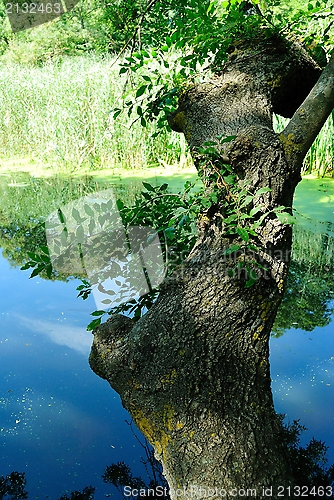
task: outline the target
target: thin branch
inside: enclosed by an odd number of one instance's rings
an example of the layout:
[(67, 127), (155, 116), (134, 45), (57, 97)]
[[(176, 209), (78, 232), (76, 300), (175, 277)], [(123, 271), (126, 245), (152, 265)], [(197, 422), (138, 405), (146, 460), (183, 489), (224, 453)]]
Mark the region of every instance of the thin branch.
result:
[(111, 65), (112, 66), (114, 66), (137, 35), (139, 32), (140, 34), (141, 27), (146, 15), (158, 0), (151, 0), (147, 6), (145, 10), (140, 16), (136, 27), (132, 35), (131, 36), (124, 45), (123, 47)]
[(334, 107), (334, 53), (330, 61), (322, 73), (319, 79), (307, 97), (295, 113), (286, 127), (280, 135), (281, 140), (284, 147), (287, 158), (294, 164), (296, 169), (300, 168), (303, 160), (308, 151)]

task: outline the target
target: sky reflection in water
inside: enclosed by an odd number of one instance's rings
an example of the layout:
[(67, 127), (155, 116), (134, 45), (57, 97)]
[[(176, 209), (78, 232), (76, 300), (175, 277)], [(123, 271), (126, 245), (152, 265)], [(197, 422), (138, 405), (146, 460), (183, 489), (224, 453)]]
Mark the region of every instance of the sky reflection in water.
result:
[(313, 437), (324, 442), (329, 446), (328, 457), (330, 461), (334, 463), (334, 325), (333, 321), (326, 327), (322, 328), (316, 327), (311, 333), (293, 329), (286, 331), (283, 336), (277, 339), (271, 338), (271, 355), (270, 360), (271, 366), (272, 386), (276, 411), (287, 414), (290, 422), (296, 419), (300, 419), (300, 423), (309, 429), (302, 437), (303, 444)]
[(127, 413), (122, 407), (118, 395), (110, 388), (109, 384), (98, 377), (90, 370), (87, 360), (93, 335), (86, 330), (90, 312), (96, 308), (92, 300), (84, 302), (76, 298), (76, 283), (50, 282), (38, 278), (28, 280), (29, 271), (25, 272), (10, 267), (5, 259), (0, 258), (1, 294), (0, 335), (1, 369), (0, 416), (0, 475), (5, 475), (14, 470), (26, 472), (29, 498), (44, 498), (48, 495), (55, 500), (67, 490), (81, 489), (90, 484), (97, 487), (96, 499), (104, 498), (104, 494), (114, 489), (102, 484), (101, 476), (106, 466), (118, 461), (125, 461), (138, 473), (144, 472), (139, 460), (141, 449), (126, 422), (129, 418)]

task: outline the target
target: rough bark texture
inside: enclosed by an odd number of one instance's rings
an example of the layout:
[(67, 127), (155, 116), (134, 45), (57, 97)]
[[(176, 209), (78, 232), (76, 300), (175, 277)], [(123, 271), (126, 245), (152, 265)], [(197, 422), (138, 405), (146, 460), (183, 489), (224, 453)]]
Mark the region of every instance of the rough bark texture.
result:
[[(292, 483), (287, 465), (286, 451), (281, 438), (281, 427), (274, 410), (271, 390), (268, 346), (269, 336), (283, 292), (288, 269), (291, 241), (291, 227), (282, 223), (272, 213), (265, 219), (256, 239), (261, 251), (249, 257), (251, 266), (255, 258), (267, 267), (268, 271), (257, 271), (258, 279), (252, 287), (246, 289), (244, 276), (230, 277), (227, 271), (233, 263), (223, 254), (226, 247), (241, 241), (235, 236), (227, 237), (222, 203), (218, 202), (199, 218), (199, 239), (184, 265), (163, 284), (158, 300), (149, 312), (135, 324), (128, 318), (117, 315), (96, 330), (90, 358), (91, 367), (100, 376), (106, 379), (121, 396), (123, 403), (140, 429), (153, 445), (157, 456), (161, 461), (174, 498), (204, 498), (216, 488), (212, 498), (223, 496), (221, 489), (225, 490), (227, 498), (246, 497), (239, 489), (248, 490), (247, 496), (263, 496), (263, 487), (273, 487), (272, 498), (288, 496), (286, 490), (277, 490)], [(204, 173), (196, 147), (219, 136), (236, 135), (235, 139), (221, 150), (222, 157), (228, 161), (239, 178), (249, 180), (249, 189), (254, 192), (261, 187), (270, 187), (271, 191), (253, 200), (254, 205), (260, 203), (269, 211), (280, 205), (291, 207), (294, 190), (300, 179), (301, 145), (283, 133), (279, 136), (274, 133), (271, 122), (273, 110), (291, 117), (320, 76), (320, 70), (300, 47), (280, 39), (260, 41), (250, 47), (238, 46), (220, 73), (208, 83), (193, 87), (181, 96), (179, 108), (170, 120), (172, 128), (184, 133), (191, 148), (196, 162), (210, 190), (210, 164)], [(220, 198), (227, 196), (223, 186)]]

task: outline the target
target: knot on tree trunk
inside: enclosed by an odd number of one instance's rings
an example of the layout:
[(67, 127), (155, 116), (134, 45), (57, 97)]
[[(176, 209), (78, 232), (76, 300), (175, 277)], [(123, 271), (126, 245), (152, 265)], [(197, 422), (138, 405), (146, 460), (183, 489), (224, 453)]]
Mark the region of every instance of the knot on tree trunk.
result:
[[(94, 341), (91, 350), (89, 361), (90, 367), (96, 374), (102, 378), (110, 381), (110, 383), (119, 381), (124, 381), (129, 374), (130, 369), (127, 365), (126, 360), (128, 359), (127, 340), (127, 336), (133, 326), (133, 320), (122, 315), (114, 315), (108, 319), (105, 323), (98, 326), (94, 331)], [(121, 380), (117, 379), (121, 376)]]

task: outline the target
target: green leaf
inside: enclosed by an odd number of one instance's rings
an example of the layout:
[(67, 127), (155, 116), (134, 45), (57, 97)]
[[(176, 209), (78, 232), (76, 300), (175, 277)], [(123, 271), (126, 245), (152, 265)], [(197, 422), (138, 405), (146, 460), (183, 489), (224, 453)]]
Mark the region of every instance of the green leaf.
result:
[(72, 211), (72, 217), (79, 223), (81, 223), (83, 219), (81, 217), (79, 211), (75, 208), (73, 208)]
[(168, 239), (173, 239), (174, 237), (175, 232), (175, 228), (173, 227), (169, 227), (165, 229), (164, 232)]
[(153, 186), (150, 184), (146, 182), (142, 182), (143, 185), (147, 191), (155, 192), (155, 190), (154, 186)]
[(263, 187), (259, 189), (258, 189), (255, 194), (255, 196), (259, 196), (259, 195), (264, 193), (271, 192), (271, 189), (268, 187)]
[(79, 225), (76, 231), (76, 236), (77, 240), (79, 243), (83, 243), (85, 237), (85, 233), (83, 227), (80, 225)]
[(91, 331), (95, 329), (95, 328), (101, 324), (101, 318), (96, 318), (98, 319), (95, 319), (89, 323), (87, 327), (87, 331)]
[(236, 220), (237, 220), (238, 216), (235, 214), (233, 214), (231, 215), (225, 219), (224, 220), (225, 224), (228, 224)]
[(284, 224), (289, 224), (291, 225), (296, 223), (296, 218), (290, 214), (286, 212), (278, 212), (276, 214), (280, 222)]
[(116, 202), (117, 207), (120, 212), (124, 207), (125, 206), (122, 200), (120, 199), (119, 198)]
[(146, 200), (151, 200), (152, 198), (150, 194), (148, 192), (142, 191), (141, 194)]
[(38, 266), (34, 269), (29, 278), (32, 278), (40, 274), (40, 272), (44, 270), (45, 268), (44, 264), (42, 264)]
[(247, 280), (245, 284), (245, 288), (249, 288), (255, 284), (257, 282), (258, 278), (259, 277), (253, 278), (255, 277), (250, 276)]
[(68, 237), (68, 233), (66, 228), (65, 227), (61, 234), (61, 242), (62, 246), (66, 246)]
[(28, 257), (29, 256), (32, 261), (37, 262), (42, 262), (42, 260), (40, 256), (32, 252), (27, 252)]
[(141, 96), (146, 92), (147, 86), (145, 83), (144, 85), (143, 85), (137, 89), (136, 95), (136, 99), (137, 98)]
[(57, 214), (58, 212), (58, 217), (61, 223), (64, 224), (65, 224), (65, 220), (66, 220), (64, 215), (61, 209), (59, 208), (58, 207)]
[(236, 138), (236, 135), (230, 135), (232, 136), (228, 136), (222, 139), (219, 139), (219, 143), (221, 144), (225, 143), (230, 142)]
[(47, 276), (50, 280), (52, 276), (52, 273), (53, 269), (51, 264), (47, 265), (46, 270)]
[(94, 215), (94, 211), (91, 209), (90, 205), (86, 204), (84, 205), (84, 209), (87, 215), (91, 217), (95, 216)]
[(90, 235), (92, 235), (96, 226), (95, 221), (94, 219), (91, 219), (89, 223), (89, 226), (88, 227)]
[(241, 209), (242, 208), (248, 205), (252, 202), (253, 198), (254, 198), (253, 195), (248, 195), (247, 197), (246, 195), (241, 205)]
[(247, 243), (249, 240), (249, 235), (248, 231), (244, 228), (240, 227), (237, 227), (236, 230), (239, 235), (242, 239), (244, 241)]
[(252, 217), (258, 213), (258, 212), (262, 210), (262, 207), (261, 206), (257, 206), (253, 208), (252, 208), (250, 212), (250, 216)]
[(223, 177), (223, 178), (226, 183), (230, 185), (233, 185), (235, 183), (236, 177), (235, 175), (229, 175), (225, 177)]
[(104, 310), (103, 310), (98, 310), (91, 313), (92, 316), (101, 316), (106, 313), (105, 312)]
[(26, 264), (20, 267), (20, 270), (26, 270), (34, 266), (33, 265), (33, 264), (29, 262), (26, 263)]
[(113, 118), (114, 119), (115, 119), (119, 116), (122, 111), (121, 109), (117, 109), (114, 111)]
[(229, 255), (237, 251), (242, 247), (239, 245), (234, 244), (229, 247), (224, 251), (224, 255)]

